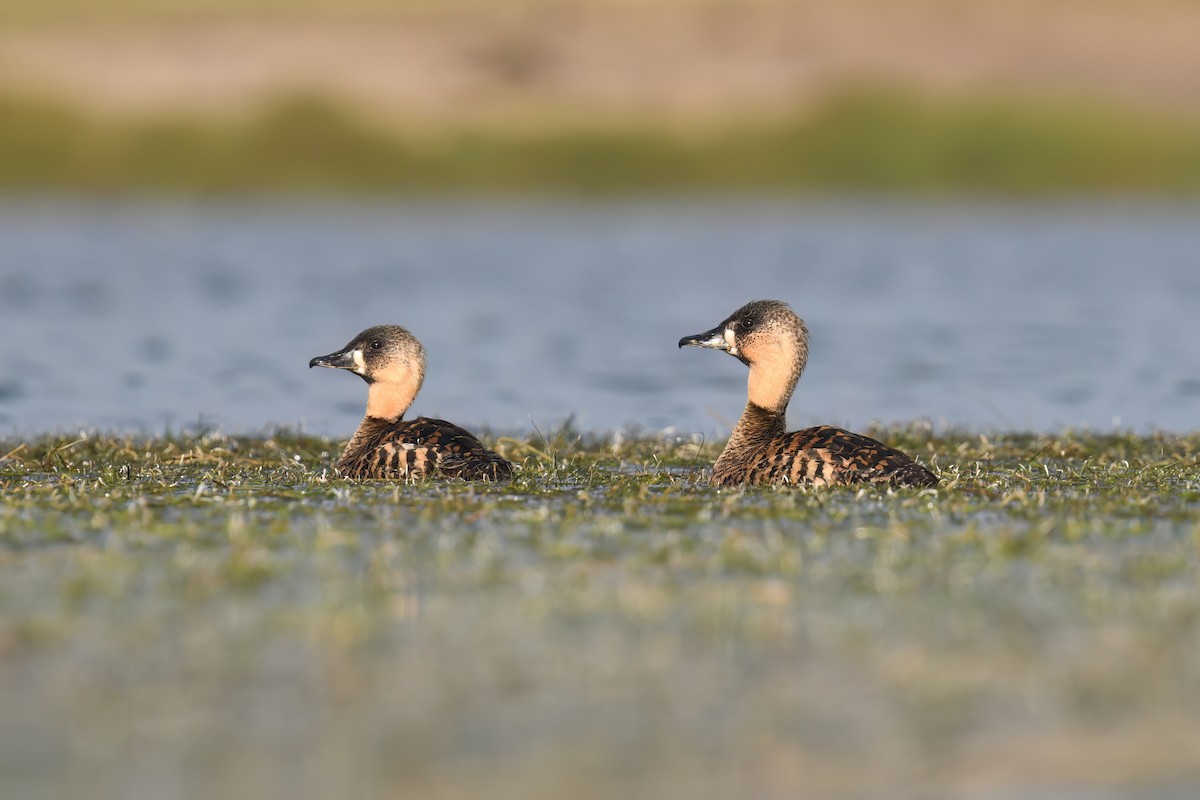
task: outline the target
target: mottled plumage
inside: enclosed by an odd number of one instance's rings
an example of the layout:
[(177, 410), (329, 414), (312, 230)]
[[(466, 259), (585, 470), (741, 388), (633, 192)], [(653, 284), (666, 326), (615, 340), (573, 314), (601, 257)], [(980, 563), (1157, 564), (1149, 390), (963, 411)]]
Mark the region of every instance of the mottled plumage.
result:
[(358, 479), (416, 479), (426, 477), (445, 477), (469, 480), (506, 480), (512, 477), (512, 464), (487, 448), (473, 435), (461, 427), (442, 420), (422, 417), (405, 421), (403, 417), (423, 383), (426, 358), (422, 345), (405, 329), (398, 326), (377, 326), (364, 331), (340, 351), (312, 359), (309, 365), (347, 369), (362, 377), (369, 385), (366, 415), (336, 464), (336, 471), (346, 477)]
[(710, 481), (719, 486), (774, 484), (834, 485), (870, 482), (922, 487), (937, 485), (937, 476), (905, 454), (868, 437), (830, 426), (821, 426), (788, 433), (784, 413), (808, 358), (808, 331), (802, 320), (785, 304), (777, 301), (756, 301), (745, 305), (711, 331), (682, 338), (678, 344), (725, 350), (750, 367), (747, 405), (727, 444), (714, 465)]
[(352, 478), (414, 479), (433, 476), (474, 480), (506, 480), (512, 477), (512, 465), (494, 452), (486, 449), (476, 437), (464, 429), (444, 420), (421, 417), (411, 420), (384, 420), (367, 417), (336, 464), (337, 473)]

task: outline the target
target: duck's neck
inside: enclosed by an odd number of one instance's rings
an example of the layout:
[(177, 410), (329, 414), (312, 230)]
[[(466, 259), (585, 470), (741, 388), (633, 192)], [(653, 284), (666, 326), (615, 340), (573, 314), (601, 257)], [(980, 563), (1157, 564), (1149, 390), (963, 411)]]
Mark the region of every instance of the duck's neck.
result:
[(732, 464), (755, 460), (759, 452), (773, 439), (786, 433), (785, 411), (798, 379), (801, 365), (793, 361), (762, 364), (756, 363), (751, 366), (748, 381), (748, 402), (726, 445), (714, 466), (714, 470), (720, 470)]
[(782, 418), (799, 378), (804, 363), (788, 353), (788, 357), (782, 357), (763, 362), (754, 362), (750, 368), (747, 383), (748, 404), (776, 413)]
[(379, 381), (369, 384), (366, 414), (343, 452), (340, 463), (349, 460), (366, 448), (371, 447), (383, 431), (403, 419), (404, 414), (411, 405), (422, 382), (418, 376), (397, 381)]
[(761, 407), (753, 402), (748, 402), (719, 459), (723, 460), (735, 454), (756, 452), (774, 438), (786, 433), (785, 417), (782, 412)]
[(379, 381), (369, 384), (366, 417), (391, 421), (399, 421), (412, 404), (421, 385), (421, 378), (418, 374), (411, 372), (399, 380)]

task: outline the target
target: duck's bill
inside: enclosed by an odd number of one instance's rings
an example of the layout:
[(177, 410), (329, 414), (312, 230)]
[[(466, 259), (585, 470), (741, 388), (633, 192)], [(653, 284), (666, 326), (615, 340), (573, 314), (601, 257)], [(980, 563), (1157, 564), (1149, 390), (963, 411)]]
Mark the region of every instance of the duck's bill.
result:
[(358, 366), (353, 356), (353, 351), (344, 350), (327, 355), (316, 357), (310, 360), (309, 367), (323, 367), (356, 370)]
[(725, 335), (725, 326), (719, 326), (706, 332), (681, 338), (678, 344), (679, 348), (690, 346), (723, 350), (728, 351), (730, 347)]

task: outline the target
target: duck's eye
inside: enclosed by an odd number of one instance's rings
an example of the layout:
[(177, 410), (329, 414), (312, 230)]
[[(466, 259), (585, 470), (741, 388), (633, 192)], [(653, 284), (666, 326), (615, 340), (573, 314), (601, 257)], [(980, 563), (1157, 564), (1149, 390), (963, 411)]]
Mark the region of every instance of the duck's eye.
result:
[(376, 350), (381, 347), (381, 342), (378, 340), (373, 340), (370, 345), (371, 349)]

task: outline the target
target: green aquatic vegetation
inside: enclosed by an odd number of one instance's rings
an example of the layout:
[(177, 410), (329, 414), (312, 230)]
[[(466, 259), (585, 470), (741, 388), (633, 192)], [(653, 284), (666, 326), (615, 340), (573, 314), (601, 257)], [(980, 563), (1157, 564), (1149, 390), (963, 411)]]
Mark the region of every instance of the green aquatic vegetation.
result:
[[(1138, 797), (1196, 783), (1200, 658), (1200, 434), (974, 433), (908, 425), (869, 431), (937, 466), (942, 486), (923, 491), (874, 488), (715, 490), (702, 481), (721, 444), (676, 436), (602, 436), (570, 430), (488, 441), (521, 468), (511, 484), (350, 482), (330, 473), (341, 443), (284, 429), (250, 437), (203, 431), (162, 436), (35, 436), (0, 440), (0, 788), (16, 796), (128, 796), (150, 779), (190, 797), (268, 791), (319, 797), (346, 793), (518, 796), (793, 796), (817, 786), (825, 796), (942, 796), (981, 784), (1001, 793), (1119, 787)], [(295, 763), (319, 764), (296, 786)]]

